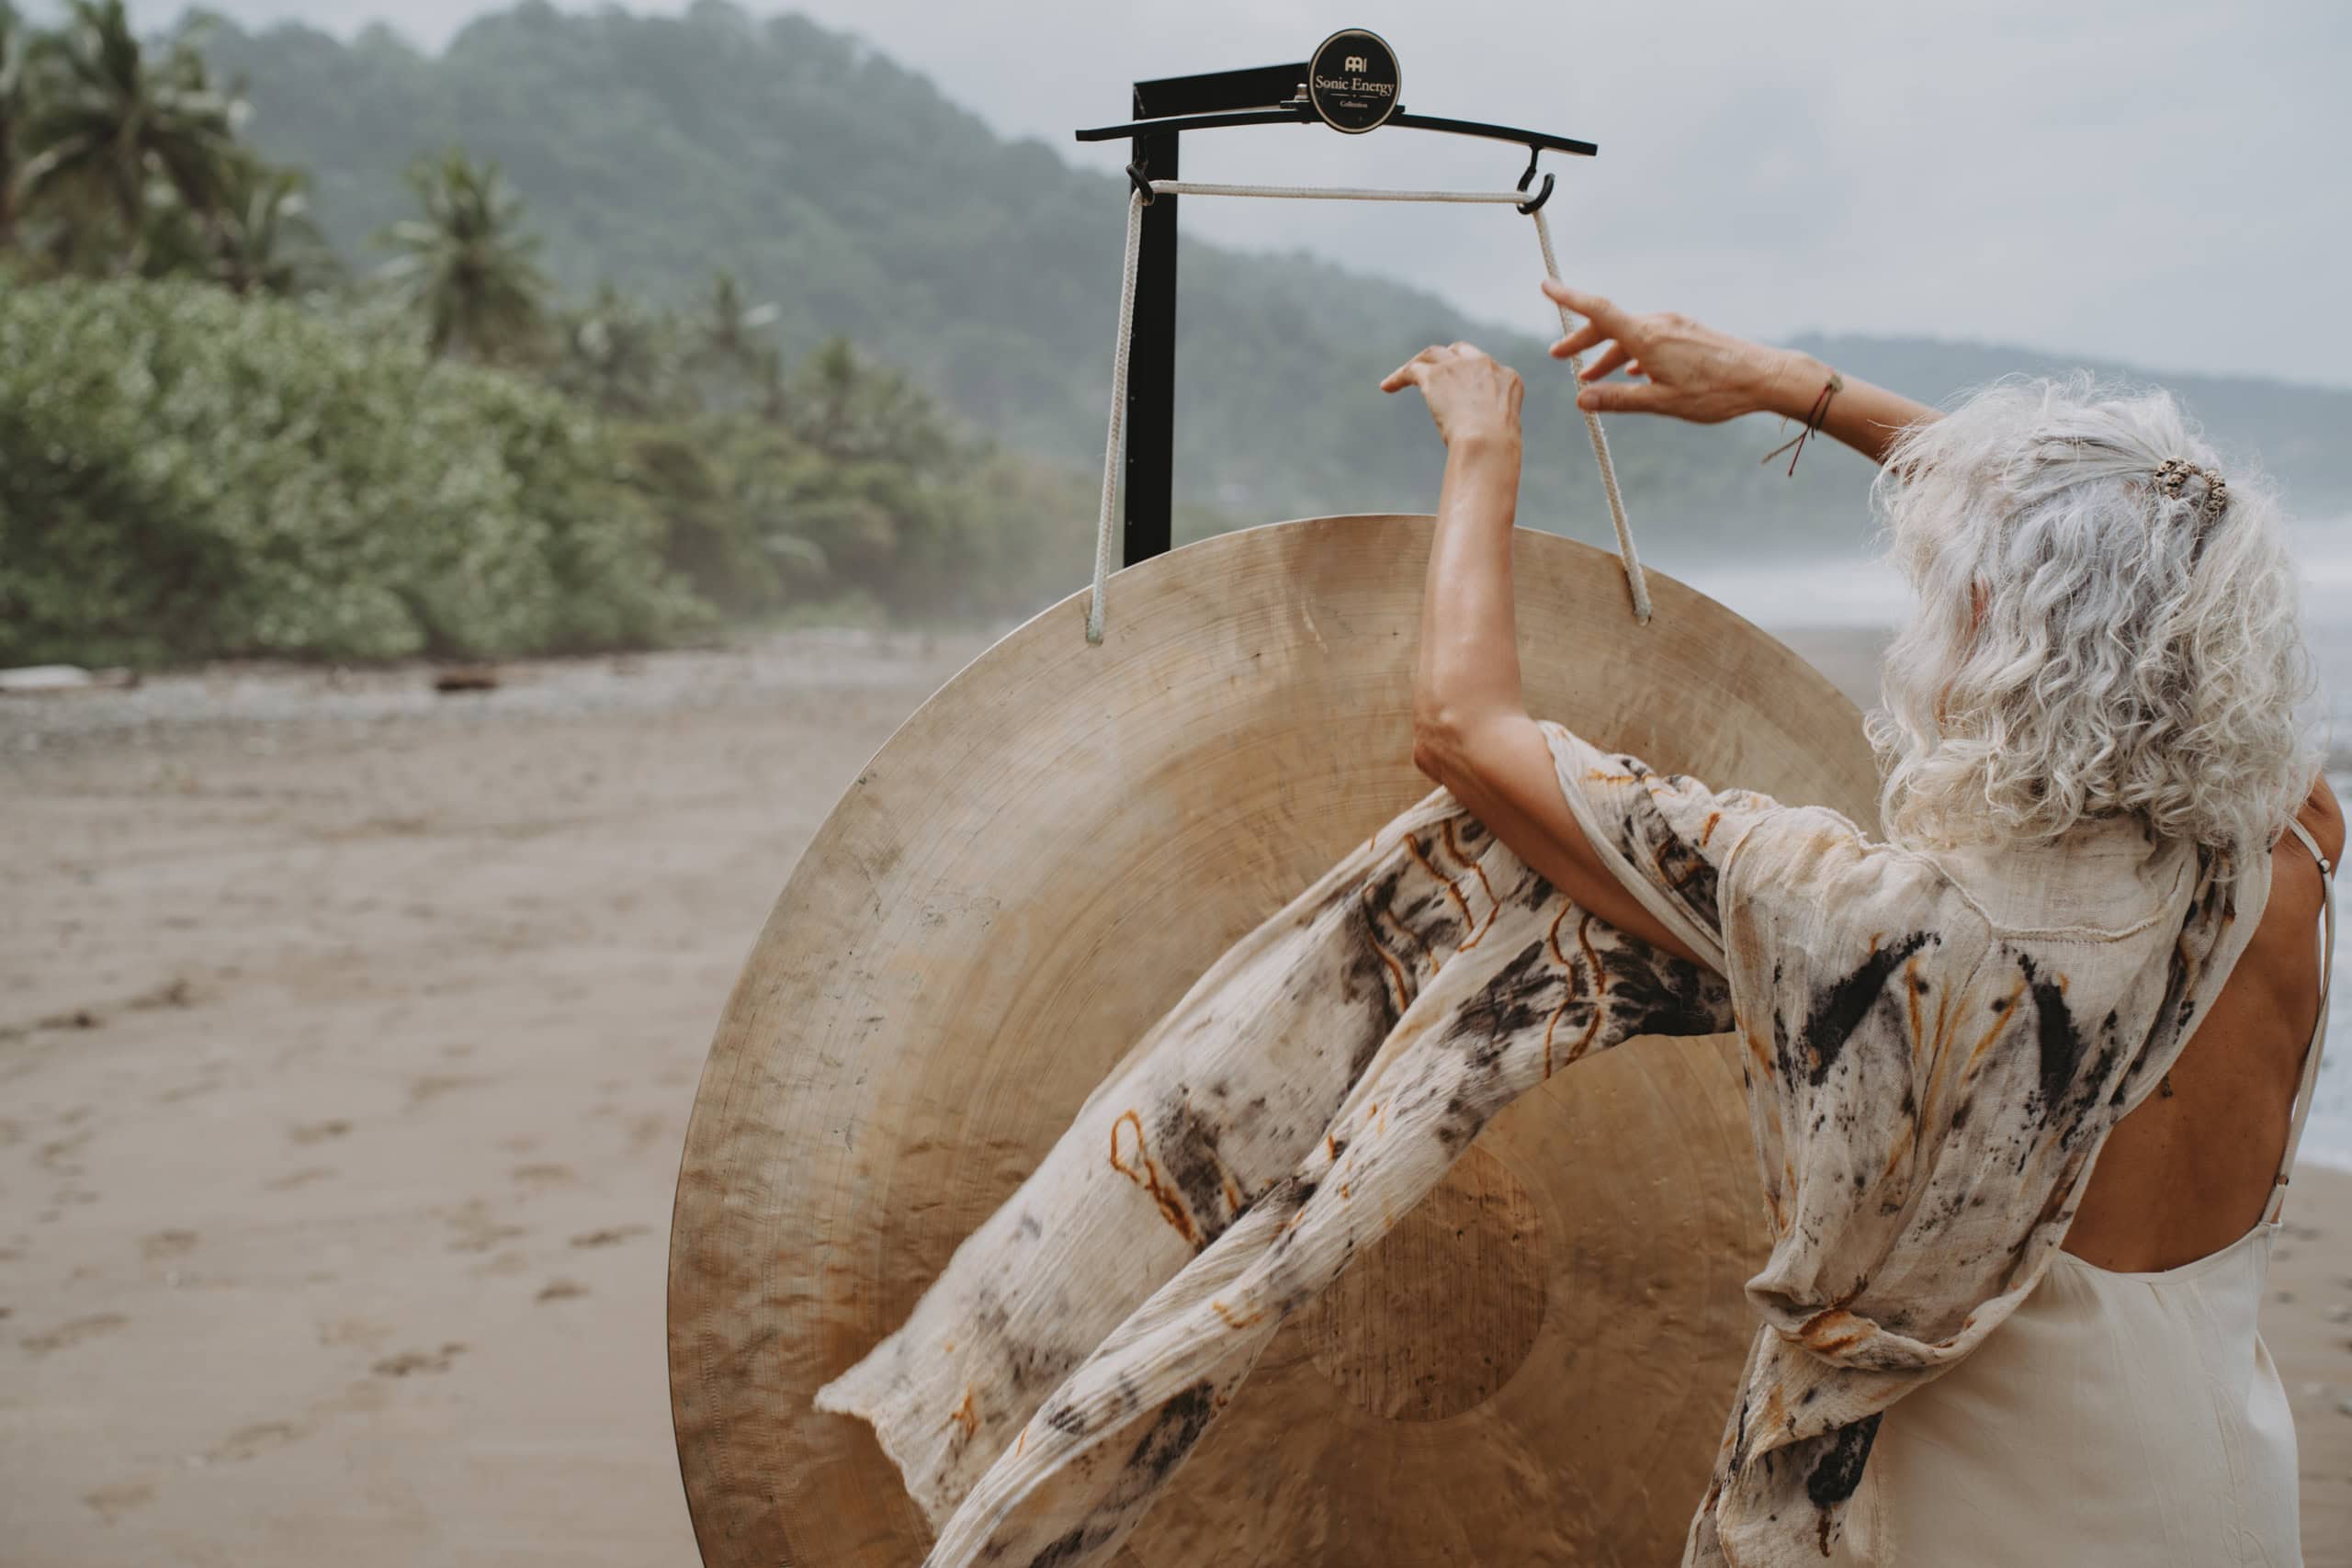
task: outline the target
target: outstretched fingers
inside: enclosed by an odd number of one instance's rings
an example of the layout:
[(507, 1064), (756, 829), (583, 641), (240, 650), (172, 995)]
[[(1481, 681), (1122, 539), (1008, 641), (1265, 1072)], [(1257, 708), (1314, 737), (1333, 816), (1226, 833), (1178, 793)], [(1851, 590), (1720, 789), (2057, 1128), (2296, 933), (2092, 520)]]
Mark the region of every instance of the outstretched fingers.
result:
[(1668, 390), (1650, 381), (1608, 381), (1586, 384), (1577, 391), (1577, 403), (1580, 410), (1591, 412), (1662, 412), (1667, 405)]
[(1583, 325), (1552, 344), (1549, 350), (1551, 356), (1563, 359), (1587, 351), (1600, 344), (1610, 340), (1613, 335), (1598, 322), (1588, 320)]
[(1631, 323), (1632, 317), (1605, 297), (1576, 288), (1563, 282), (1546, 277), (1540, 283), (1544, 292), (1555, 301), (1602, 329), (1602, 335), (1614, 337), (1621, 334)]
[(1382, 379), (1380, 389), (1385, 392), (1395, 392), (1409, 385), (1421, 384), (1424, 368), (1444, 351), (1435, 344), (1424, 349)]
[(1621, 342), (1611, 344), (1600, 356), (1581, 369), (1578, 379), (1588, 382), (1598, 380), (1622, 367), (1630, 367), (1634, 360), (1633, 351)]

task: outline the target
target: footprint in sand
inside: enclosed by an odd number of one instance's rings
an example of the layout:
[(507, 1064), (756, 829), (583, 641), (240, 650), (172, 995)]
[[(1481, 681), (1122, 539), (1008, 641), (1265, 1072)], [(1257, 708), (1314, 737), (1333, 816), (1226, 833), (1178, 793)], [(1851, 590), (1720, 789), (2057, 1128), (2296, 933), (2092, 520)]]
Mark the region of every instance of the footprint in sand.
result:
[(218, 1091), (226, 1085), (225, 1070), (218, 1065), (208, 1065), (199, 1069), (195, 1079), (169, 1089), (153, 1097), (152, 1102), (158, 1105), (172, 1105)]
[(649, 1227), (641, 1224), (626, 1224), (603, 1228), (571, 1237), (570, 1246), (582, 1248), (595, 1248), (616, 1244), (645, 1233)]
[(191, 1007), (196, 999), (193, 985), (184, 976), (175, 977), (132, 998), (127, 1005), (136, 1010), (150, 1010)]
[(377, 1375), (386, 1377), (403, 1377), (417, 1373), (441, 1373), (450, 1370), (455, 1357), (469, 1349), (463, 1343), (450, 1342), (443, 1345), (438, 1351), (405, 1351), (377, 1361), (370, 1370)]
[(306, 1166), (272, 1179), (264, 1184), (266, 1190), (274, 1191), (290, 1190), (311, 1183), (331, 1178), (336, 1174), (334, 1168), (322, 1166)]
[(143, 1237), (140, 1245), (142, 1257), (149, 1261), (164, 1261), (184, 1257), (193, 1250), (200, 1238), (196, 1231), (174, 1228), (162, 1231)]
[(575, 1180), (574, 1173), (568, 1166), (558, 1163), (535, 1163), (514, 1166), (510, 1172), (512, 1179), (519, 1184), (529, 1186), (566, 1185)]
[(347, 1134), (351, 1131), (352, 1123), (345, 1119), (333, 1119), (297, 1126), (290, 1130), (289, 1136), (297, 1145), (309, 1145)]
[(408, 1108), (413, 1110), (455, 1090), (485, 1085), (492, 1080), (481, 1076), (448, 1074), (427, 1074), (413, 1078), (409, 1085)]
[(21, 1347), (31, 1355), (40, 1356), (63, 1349), (88, 1338), (126, 1326), (130, 1320), (122, 1314), (107, 1313), (89, 1315), (71, 1320), (42, 1334), (28, 1337), (20, 1340)]
[(242, 1461), (291, 1443), (304, 1435), (302, 1428), (285, 1422), (272, 1421), (248, 1425), (232, 1432), (206, 1452), (205, 1459), (209, 1464)]
[(67, 1178), (78, 1177), (83, 1174), (82, 1167), (74, 1158), (91, 1140), (92, 1129), (85, 1128), (66, 1137), (53, 1140), (44, 1145), (37, 1151), (36, 1161), (44, 1169)]
[(550, 1281), (537, 1293), (535, 1300), (541, 1303), (580, 1298), (589, 1293), (586, 1286), (567, 1279), (557, 1279)]
[(390, 1326), (362, 1318), (350, 1317), (336, 1320), (322, 1325), (317, 1331), (320, 1345), (331, 1347), (352, 1346), (369, 1350), (379, 1348), (393, 1332)]
[(477, 1199), (469, 1201), (448, 1218), (458, 1236), (449, 1245), (449, 1250), (462, 1252), (488, 1252), (503, 1242), (528, 1235), (525, 1227), (500, 1224), (492, 1215), (483, 1201)]
[(111, 1484), (83, 1495), (82, 1501), (100, 1517), (103, 1523), (111, 1524), (124, 1515), (153, 1501), (154, 1494), (153, 1484), (144, 1481)]

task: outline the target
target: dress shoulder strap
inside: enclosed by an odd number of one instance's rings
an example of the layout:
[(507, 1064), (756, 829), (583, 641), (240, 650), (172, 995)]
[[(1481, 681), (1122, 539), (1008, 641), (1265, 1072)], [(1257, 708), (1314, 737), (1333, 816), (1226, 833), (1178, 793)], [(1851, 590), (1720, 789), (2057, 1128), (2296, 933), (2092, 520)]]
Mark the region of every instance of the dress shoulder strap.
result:
[(2274, 1193), (2267, 1220), (2278, 1221), (2304, 1123), (2315, 1094), (2316, 1076), (2327, 1030), (2333, 949), (2335, 945), (2332, 865), (2301, 821), (2290, 818), (2288, 825), (2315, 858), (2322, 871), (2324, 897), (2321, 961), (2320, 1007), (2312, 1039), (2308, 1041), (2289, 1135), (2281, 1165), (2274, 1179)]

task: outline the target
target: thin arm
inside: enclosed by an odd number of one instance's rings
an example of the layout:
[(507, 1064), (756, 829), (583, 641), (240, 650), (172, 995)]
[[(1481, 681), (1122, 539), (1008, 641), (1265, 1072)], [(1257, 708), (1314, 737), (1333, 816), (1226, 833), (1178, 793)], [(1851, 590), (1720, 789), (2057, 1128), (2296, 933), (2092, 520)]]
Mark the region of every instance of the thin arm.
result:
[(1707, 962), (1660, 922), (1616, 877), (1594, 850), (1566, 800), (1545, 736), (1525, 708), (1517, 653), (1510, 555), (1521, 453), (1516, 431), (1509, 435), (1463, 437), (1450, 443), (1427, 577), (1414, 693), (1414, 762), (1425, 774), (1444, 786), (1507, 847), (1577, 905), (1626, 932), (1702, 965)]
[[(1911, 424), (1941, 417), (1932, 407), (1841, 371), (1843, 386), (1831, 399), (1820, 430), (1881, 465), (1895, 438)], [(1764, 395), (1765, 410), (1802, 423), (1807, 418), (1832, 372), (1830, 366), (1808, 354), (1786, 349)]]
[[(1598, 355), (1578, 370), (1577, 406), (1589, 412), (1641, 412), (1709, 423), (1764, 411), (1802, 422), (1809, 419), (1833, 373), (1829, 366), (1807, 353), (1754, 343), (1707, 326), (1678, 312), (1633, 313), (1599, 295), (1553, 277), (1540, 282), (1542, 292), (1583, 321), (1550, 346), (1552, 357), (1570, 360), (1593, 350)], [(1821, 430), (1880, 464), (1903, 429), (1940, 416), (1933, 408), (1856, 378), (1847, 377), (1826, 407)], [(1610, 380), (1622, 368), (1639, 379)]]

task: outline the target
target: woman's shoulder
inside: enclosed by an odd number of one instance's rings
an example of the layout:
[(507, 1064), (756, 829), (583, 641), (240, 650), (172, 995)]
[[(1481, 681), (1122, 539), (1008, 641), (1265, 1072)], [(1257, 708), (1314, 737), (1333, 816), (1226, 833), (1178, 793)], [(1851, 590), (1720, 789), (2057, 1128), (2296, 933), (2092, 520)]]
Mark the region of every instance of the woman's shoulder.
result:
[(2137, 816), (2085, 818), (2061, 835), (2030, 838), (1986, 838), (1920, 843), (1883, 840), (1829, 807), (1804, 807), (1772, 814), (1758, 840), (1757, 879), (1808, 887), (1823, 900), (1905, 900), (1920, 909), (1964, 910), (1998, 937), (2015, 942), (2103, 943), (2130, 940), (2178, 919), (2182, 904), (2207, 885), (2209, 865), (2193, 842), (2160, 836)]
[(1845, 814), (1825, 804), (1782, 805), (1758, 818), (1736, 847), (1733, 860), (1742, 894), (1810, 905), (1821, 918), (1847, 910), (1873, 919), (1895, 908), (1923, 916), (1940, 908), (1961, 914), (1981, 910), (1942, 863), (1917, 848), (1881, 838)]
[(1773, 801), (1749, 829), (1756, 848), (1743, 852), (1827, 865), (1870, 865), (1885, 873), (1905, 868), (1932, 871), (1931, 864), (1913, 848), (1883, 839), (1837, 808), (1824, 804), (1796, 804)]
[(2332, 866), (2341, 863), (2346, 836), (2346, 823), (2342, 808), (2323, 770), (2314, 776), (2312, 786), (2297, 811), (2296, 818), (2312, 836)]

